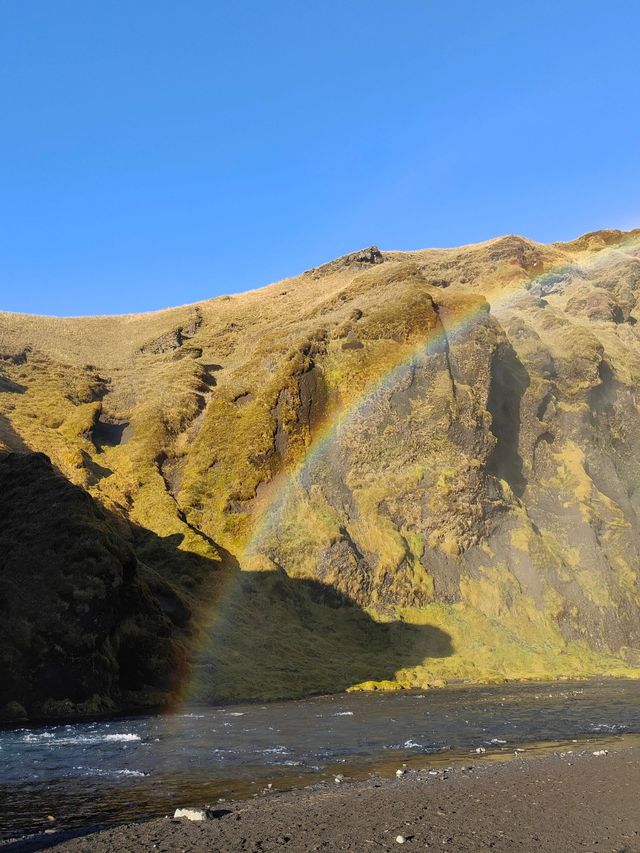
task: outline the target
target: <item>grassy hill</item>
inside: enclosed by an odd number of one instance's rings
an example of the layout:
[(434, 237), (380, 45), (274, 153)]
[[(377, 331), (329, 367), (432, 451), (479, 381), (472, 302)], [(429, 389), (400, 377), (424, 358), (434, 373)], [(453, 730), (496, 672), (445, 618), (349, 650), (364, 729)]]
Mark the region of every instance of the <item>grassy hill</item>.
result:
[[(457, 249), (386, 253), (371, 247), (259, 290), (150, 314), (115, 317), (50, 318), (0, 313), (0, 461), (7, 485), (1, 492), (0, 608), (10, 615), (5, 704), (18, 703), (34, 716), (61, 701), (68, 712), (158, 702), (185, 695), (213, 699), (270, 697), (363, 686), (418, 686), (456, 679), (524, 678), (598, 673), (637, 674), (640, 661), (640, 615), (638, 586), (640, 434), (638, 427), (640, 232), (603, 231), (563, 244), (542, 245), (513, 235)], [(56, 658), (45, 637), (56, 634), (50, 620), (65, 622), (62, 659), (92, 660), (96, 679), (87, 685), (75, 669), (55, 694), (34, 675)], [(128, 648), (154, 660), (153, 673), (125, 670), (116, 650), (126, 634)], [(70, 554), (81, 569), (64, 580), (87, 597), (81, 612), (57, 592)], [(162, 651), (143, 652), (150, 637), (163, 636)], [(54, 485), (66, 499), (51, 503), (46, 491)], [(67, 526), (69, 535), (52, 550), (57, 531)], [(123, 597), (123, 576), (136, 592)]]

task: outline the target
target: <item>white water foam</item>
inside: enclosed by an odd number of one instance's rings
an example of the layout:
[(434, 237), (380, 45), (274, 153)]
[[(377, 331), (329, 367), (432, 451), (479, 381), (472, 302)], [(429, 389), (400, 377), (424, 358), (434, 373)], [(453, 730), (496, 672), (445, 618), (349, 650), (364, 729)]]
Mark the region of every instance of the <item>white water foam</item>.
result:
[(94, 734), (58, 737), (50, 733), (41, 733), (37, 734), (27, 734), (21, 739), (24, 743), (48, 745), (52, 747), (75, 745), (97, 745), (107, 743), (119, 743), (138, 742), (142, 739), (139, 735), (132, 733), (110, 734)]
[(92, 768), (80, 766), (76, 766), (72, 769), (80, 771), (87, 775), (98, 776), (115, 776), (138, 777), (145, 777), (147, 774), (141, 771), (125, 769), (115, 770), (106, 770), (98, 768)]
[(402, 743), (399, 743), (383, 746), (383, 749), (387, 750), (420, 749), (426, 754), (435, 754), (441, 752), (450, 750), (452, 746), (435, 746), (433, 745), (427, 746), (412, 739), (408, 739)]

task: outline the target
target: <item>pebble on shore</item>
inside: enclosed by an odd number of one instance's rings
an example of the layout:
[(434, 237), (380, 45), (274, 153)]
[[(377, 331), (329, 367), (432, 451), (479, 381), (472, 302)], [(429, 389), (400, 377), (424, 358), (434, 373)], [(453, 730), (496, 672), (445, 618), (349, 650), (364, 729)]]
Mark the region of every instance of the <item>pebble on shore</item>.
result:
[(201, 809), (177, 808), (174, 813), (174, 819), (186, 819), (192, 821), (203, 821), (207, 819), (207, 816), (205, 811)]

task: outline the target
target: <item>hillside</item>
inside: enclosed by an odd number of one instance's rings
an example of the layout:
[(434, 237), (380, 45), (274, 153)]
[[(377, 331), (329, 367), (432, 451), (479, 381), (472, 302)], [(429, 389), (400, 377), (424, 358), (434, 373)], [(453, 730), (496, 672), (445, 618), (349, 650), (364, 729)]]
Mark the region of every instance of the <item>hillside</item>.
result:
[[(166, 702), (169, 696), (212, 699), (265, 698), (360, 687), (426, 686), (443, 681), (640, 673), (640, 596), (638, 587), (640, 447), (637, 389), (640, 378), (640, 232), (595, 232), (570, 243), (542, 245), (514, 235), (456, 249), (385, 253), (371, 247), (259, 290), (150, 314), (66, 319), (0, 313), (0, 600), (5, 636), (1, 701), (10, 717), (17, 702), (32, 716), (51, 712), (51, 701), (64, 713)], [(34, 674), (74, 660), (60, 684)], [(46, 642), (63, 623), (64, 635), (55, 648)], [(147, 671), (130, 661), (137, 655), (154, 661)], [(85, 663), (95, 675), (84, 683)]]

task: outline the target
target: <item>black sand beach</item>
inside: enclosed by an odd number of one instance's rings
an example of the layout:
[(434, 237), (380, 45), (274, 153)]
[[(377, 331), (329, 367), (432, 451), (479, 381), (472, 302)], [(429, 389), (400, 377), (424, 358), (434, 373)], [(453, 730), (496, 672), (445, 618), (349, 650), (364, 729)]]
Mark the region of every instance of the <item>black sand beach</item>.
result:
[(469, 763), (446, 771), (412, 770), (395, 779), (326, 785), (289, 793), (266, 795), (250, 801), (216, 804), (212, 818), (200, 823), (184, 820), (162, 819), (130, 824), (57, 843), (55, 834), (5, 846), (8, 852), (45, 849), (67, 853), (91, 853), (155, 851), (195, 853), (202, 851), (392, 851), (400, 848), (460, 851), (573, 851), (619, 853), (640, 850), (640, 746), (626, 746), (621, 739), (619, 747), (599, 755), (596, 745), (576, 747), (576, 751), (529, 758), (519, 755), (498, 763)]

